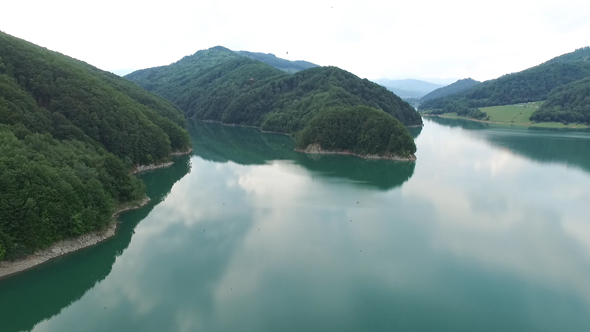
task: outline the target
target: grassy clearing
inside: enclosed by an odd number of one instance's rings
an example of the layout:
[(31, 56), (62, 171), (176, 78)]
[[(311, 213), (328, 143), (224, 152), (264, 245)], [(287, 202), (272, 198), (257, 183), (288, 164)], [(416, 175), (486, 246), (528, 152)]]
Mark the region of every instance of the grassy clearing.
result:
[(508, 124), (523, 125), (530, 125), (533, 123), (529, 119), (533, 112), (537, 110), (541, 103), (537, 102), (535, 103), (529, 103), (523, 104), (488, 107), (480, 108), (480, 110), (486, 112), (489, 117), (488, 121)]
[[(577, 124), (572, 124), (564, 125), (563, 123), (555, 122), (533, 122), (529, 120), (530, 115), (541, 105), (538, 101), (534, 106), (518, 106), (521, 105), (530, 105), (528, 104), (511, 105), (480, 108), (480, 110), (484, 111), (488, 114), (489, 118), (481, 122), (485, 122), (511, 126), (520, 126), (550, 128), (589, 129), (589, 125)], [(457, 113), (446, 113), (440, 116), (445, 118), (460, 119), (475, 121), (479, 121), (474, 119), (457, 115)]]
[[(502, 125), (535, 127), (550, 128), (588, 129), (590, 126), (582, 124), (572, 124), (564, 125), (563, 123), (555, 122), (534, 122), (529, 119), (533, 112), (534, 112), (540, 107), (543, 102), (534, 102), (511, 105), (478, 108), (482, 111), (487, 113), (488, 117), (481, 122), (493, 123)], [(446, 118), (462, 119), (474, 121), (480, 121), (474, 119), (457, 115), (457, 113), (446, 113), (439, 116)]]

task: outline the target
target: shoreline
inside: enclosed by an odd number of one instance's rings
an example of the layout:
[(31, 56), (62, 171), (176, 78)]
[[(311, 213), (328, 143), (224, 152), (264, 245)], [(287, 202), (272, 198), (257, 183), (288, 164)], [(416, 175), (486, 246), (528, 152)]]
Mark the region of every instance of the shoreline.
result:
[(180, 156), (189, 154), (193, 152), (193, 148), (189, 148), (188, 150), (182, 151), (171, 152), (170, 155), (171, 156)]
[[(243, 127), (254, 128), (258, 129), (263, 133), (283, 134), (284, 135), (291, 136), (293, 133), (280, 132), (276, 131), (266, 131), (262, 129), (262, 127), (247, 125), (238, 124), (224, 123), (220, 121), (212, 120), (201, 120), (193, 118), (192, 120), (194, 121), (198, 121), (210, 123), (217, 123), (225, 126), (234, 127)], [(419, 125), (402, 125), (407, 128), (421, 127), (425, 127), (423, 123)]]
[(0, 279), (19, 273), (58, 257), (95, 245), (115, 235), (116, 233), (118, 222), (117, 218), (121, 213), (142, 208), (150, 202), (150, 198), (146, 196), (142, 201), (137, 204), (126, 204), (121, 206), (112, 216), (112, 220), (108, 226), (104, 229), (95, 231), (73, 238), (59, 241), (53, 244), (49, 247), (45, 249), (39, 250), (33, 254), (13, 261), (0, 261)]
[[(118, 222), (117, 218), (121, 213), (142, 208), (150, 202), (150, 198), (146, 196), (138, 204), (128, 203), (122, 205), (113, 213), (111, 222), (103, 229), (84, 234), (74, 238), (62, 240), (52, 244), (48, 248), (39, 250), (32, 254), (18, 259), (14, 261), (0, 261), (0, 280), (11, 275), (24, 271), (55, 258), (95, 245), (115, 235), (116, 233)], [(129, 174), (136, 174), (147, 171), (169, 167), (175, 163), (171, 161), (166, 163), (143, 165), (137, 165)], [(172, 152), (169, 156), (177, 156), (186, 155), (192, 153), (193, 149), (189, 148), (188, 150)]]
[(175, 163), (171, 161), (159, 164), (139, 165), (135, 166), (133, 170), (129, 173), (132, 174), (136, 174), (147, 171), (152, 170), (169, 167)]
[(448, 117), (441, 114), (421, 114), (422, 116), (431, 117), (437, 117), (449, 119), (453, 119), (466, 120), (470, 121), (477, 122), (492, 124), (506, 125), (517, 126), (532, 126), (532, 122), (531, 124), (516, 124), (512, 123), (512, 124), (507, 123), (490, 121), (484, 120), (480, 120), (464, 117)]
[(211, 123), (217, 123), (225, 126), (234, 127), (243, 127), (254, 128), (261, 130), (261, 127), (250, 125), (239, 124), (227, 123), (223, 123), (222, 121), (212, 120), (202, 120), (194, 118), (191, 120), (204, 122)]
[(212, 120), (202, 120), (194, 119), (192, 120), (197, 121), (209, 123), (214, 123), (230, 127), (241, 127), (258, 129), (261, 133), (281, 134), (284, 135), (291, 136), (291, 134), (290, 133), (274, 131), (266, 131), (261, 128), (263, 127), (254, 126), (250, 125), (234, 124), (228, 123), (224, 123), (220, 121)]
[[(133, 170), (129, 173), (132, 174), (137, 174), (143, 172), (162, 168), (166, 168), (171, 166), (175, 163), (172, 161), (168, 161), (170, 162), (165, 162), (157, 164), (140, 165), (134, 166)], [(170, 156), (178, 156), (187, 155), (193, 152), (192, 148), (187, 149), (189, 150), (183, 151), (178, 151), (170, 153)]]
[(589, 129), (587, 128), (578, 128), (566, 126), (562, 127), (547, 127), (539, 126), (544, 122), (530, 123), (511, 123), (491, 121), (485, 120), (481, 120), (464, 117), (452, 117), (444, 116), (444, 114), (421, 114), (421, 116), (430, 117), (437, 117), (441, 118), (450, 119), (464, 120), (483, 123), (503, 125), (506, 126), (513, 126), (528, 127), (541, 128), (564, 129), (572, 129), (576, 130), (583, 129)]
[(319, 144), (315, 143), (310, 145), (304, 149), (296, 148), (295, 151), (298, 152), (309, 154), (337, 155), (348, 155), (371, 160), (389, 160), (396, 161), (413, 162), (417, 160), (416, 155), (412, 154), (408, 157), (403, 157), (395, 155), (386, 156), (374, 155), (369, 154), (365, 155), (356, 154), (349, 151), (333, 151), (323, 150)]

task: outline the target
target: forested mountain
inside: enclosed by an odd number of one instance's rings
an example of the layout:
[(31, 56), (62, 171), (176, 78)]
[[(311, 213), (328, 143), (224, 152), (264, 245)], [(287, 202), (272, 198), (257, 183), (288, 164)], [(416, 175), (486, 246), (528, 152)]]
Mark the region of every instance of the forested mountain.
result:
[(490, 106), (507, 105), (535, 101), (545, 100), (553, 89), (590, 76), (590, 61), (586, 61), (590, 53), (590, 48), (586, 47), (564, 55), (557, 57), (542, 64), (517, 73), (505, 75), (497, 79), (486, 81), (461, 92), (439, 98), (430, 99), (421, 104), (421, 110), (437, 110), (441, 112), (453, 112), (457, 109), (464, 108), (474, 108)]
[(451, 84), (437, 89), (427, 94), (420, 98), (420, 101), (423, 102), (430, 99), (439, 98), (456, 93), (457, 93), (472, 87), (481, 83), (481, 82), (469, 78), (465, 79), (461, 79)]
[(125, 76), (125, 78), (138, 84), (148, 91), (153, 92), (171, 101), (179, 93), (175, 90), (180, 88), (191, 89), (185, 85), (190, 83), (196, 78), (204, 75), (207, 70), (216, 65), (230, 59), (241, 59), (239, 55), (228, 49), (220, 46), (216, 46), (206, 50), (201, 50), (192, 55), (184, 57), (178, 61), (169, 65), (139, 70), (133, 72)]
[(261, 62), (238, 56), (227, 49), (217, 47), (204, 51), (200, 51), (169, 66), (147, 69), (130, 74), (127, 78), (164, 97), (173, 102), (189, 116), (197, 119), (220, 121), (224, 123), (250, 125), (260, 127), (264, 130), (291, 133), (302, 129), (309, 120), (324, 109), (334, 106), (350, 106), (363, 105), (383, 110), (398, 119), (405, 125), (421, 125), (422, 121), (418, 113), (408, 104), (381, 86), (334, 67), (318, 67), (309, 69), (290, 75)]
[(439, 88), (443, 87), (443, 85), (433, 83), (415, 79), (403, 79), (397, 80), (383, 79), (379, 79), (374, 81), (385, 87), (389, 90), (393, 92), (397, 95), (403, 98), (419, 98)]
[(276, 57), (274, 54), (270, 54), (252, 52), (244, 51), (237, 51), (238, 54), (249, 58), (263, 62), (276, 68), (288, 73), (296, 73), (296, 72), (311, 68), (318, 67), (318, 65), (305, 61), (292, 61)]
[(538, 121), (552, 121), (568, 123), (572, 123), (576, 122), (583, 123), (590, 123), (590, 76), (581, 80), (575, 81), (566, 85), (558, 87), (551, 91), (546, 100), (536, 112), (531, 116), (531, 120)]
[(422, 121), (418, 113), (408, 104), (382, 87), (367, 80), (362, 80), (350, 73), (335, 67), (318, 67), (299, 72), (295, 74), (272, 79), (257, 87), (244, 89), (227, 107), (224, 111), (221, 120), (228, 123), (237, 123), (261, 126), (263, 130), (291, 133), (302, 129), (309, 120), (327, 108), (335, 106), (353, 106), (362, 105), (383, 110), (399, 120), (405, 125), (421, 125)]
[(133, 165), (166, 160), (172, 151), (189, 149), (190, 143), (184, 116), (174, 105), (113, 74), (105, 72), (79, 61), (0, 32), (0, 189), (0, 259), (13, 259), (60, 240), (101, 228), (108, 224), (117, 205), (143, 198), (144, 185), (129, 173)]

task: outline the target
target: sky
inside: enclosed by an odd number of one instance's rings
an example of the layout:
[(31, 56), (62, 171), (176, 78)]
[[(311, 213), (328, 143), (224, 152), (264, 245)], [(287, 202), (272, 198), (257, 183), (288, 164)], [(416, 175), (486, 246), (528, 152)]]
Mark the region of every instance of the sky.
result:
[(170, 0), (165, 1), (113, 0), (90, 1), (68, 0), (6, 0), (0, 13), (0, 31), (81, 60), (104, 70), (139, 69), (170, 64), (199, 50), (219, 45), (235, 50), (270, 53), (289, 60), (303, 60), (326, 66), (336, 66), (368, 79), (399, 79), (412, 78), (429, 80), (470, 77), (481, 81), (520, 71), (581, 47), (590, 46), (590, 0), (488, 1), (436, 0), (386, 1), (345, 1), (301, 0), (297, 1), (235, 0), (200, 1)]

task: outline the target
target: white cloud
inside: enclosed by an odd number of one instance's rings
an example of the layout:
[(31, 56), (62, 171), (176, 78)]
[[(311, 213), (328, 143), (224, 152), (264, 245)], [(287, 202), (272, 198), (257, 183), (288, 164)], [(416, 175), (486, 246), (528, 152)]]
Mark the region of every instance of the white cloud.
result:
[(481, 80), (494, 78), (510, 72), (519, 71), (586, 45), (590, 29), (590, 3), (583, 1), (498, 1), (486, 3), (460, 0), (440, 1), (400, 1), (392, 2), (374, 1), (354, 2), (316, 1), (282, 2), (259, 0), (194, 1), (176, 0), (157, 2), (109, 0), (93, 3), (65, 0), (50, 1), (14, 1), (4, 5), (0, 29), (18, 37), (87, 62), (105, 70), (148, 67), (168, 64), (201, 49), (222, 45), (232, 49), (271, 53), (293, 60), (301, 59), (324, 65), (335, 65), (366, 78), (471, 77)]

